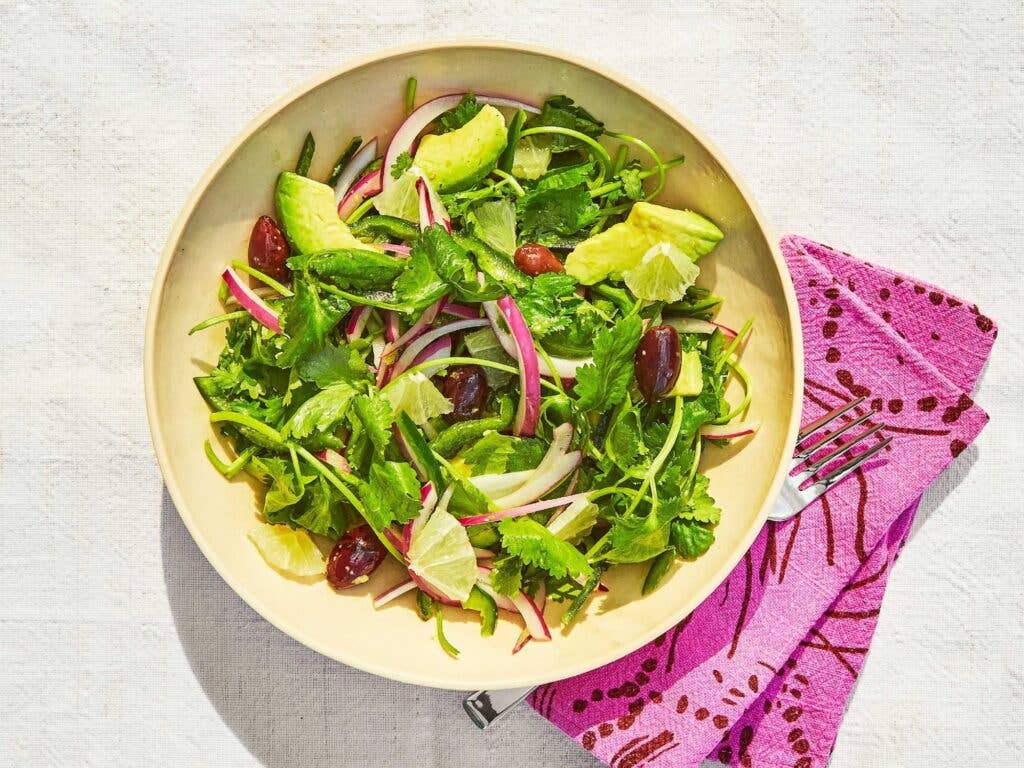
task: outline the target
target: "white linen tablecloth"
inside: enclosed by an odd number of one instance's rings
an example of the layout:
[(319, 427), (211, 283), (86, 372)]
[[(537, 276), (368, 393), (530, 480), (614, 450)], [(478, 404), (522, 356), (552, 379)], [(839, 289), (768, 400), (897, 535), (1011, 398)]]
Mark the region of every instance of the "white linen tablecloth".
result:
[(993, 419), (981, 438), (928, 494), (917, 529), (894, 574), (872, 653), (836, 748), (833, 767), (1018, 766), (1022, 760), (1024, 564), (1022, 505), (1021, 264), (1024, 236), (1024, 9), (1017, 0), (950, 7), (947, 2), (848, 3), (513, 2), (403, 0), (391, 3), (93, 2), (0, 0), (0, 521), (0, 766), (423, 766), (593, 766), (595, 761), (526, 707), (492, 732), (478, 733), (462, 714), (458, 695), (383, 681), (319, 657), (271, 627), (240, 601), (200, 556), (165, 493), (150, 445), (142, 395), (142, 335), (150, 282), (166, 233), (193, 184), (227, 141), (259, 110), (295, 85), (357, 54), (430, 37), (493, 36), (541, 43), (601, 61), (658, 92), (707, 130), (743, 174), (779, 232), (798, 232), (944, 286), (981, 304), (1003, 329), (977, 398)]

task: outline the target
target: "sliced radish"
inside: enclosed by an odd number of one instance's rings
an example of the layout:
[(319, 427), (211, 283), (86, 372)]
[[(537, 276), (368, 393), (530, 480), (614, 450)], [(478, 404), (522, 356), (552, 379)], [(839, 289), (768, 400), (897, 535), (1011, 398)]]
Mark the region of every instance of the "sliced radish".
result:
[(233, 268), (229, 267), (223, 272), (222, 276), (231, 294), (243, 309), (250, 313), (258, 322), (278, 334), (282, 334), (279, 315), (248, 286), (243, 282)]
[(402, 536), (391, 527), (383, 528), (383, 534), (388, 540), (401, 554), (405, 555), (406, 551), (405, 544)]
[[(431, 342), (444, 337), (448, 337), (457, 332), (468, 329), (480, 327), (487, 324), (486, 319), (473, 319), (461, 320), (444, 325), (422, 334), (408, 345), (396, 362), (392, 370), (391, 377), (394, 378), (398, 376), (413, 364), (416, 358)], [(397, 341), (394, 347), (398, 346)]]
[(729, 424), (721, 425), (706, 425), (700, 428), (699, 432), (702, 437), (713, 439), (733, 439), (754, 434), (760, 426), (760, 420), (754, 420), (745, 422), (733, 422)]
[(368, 141), (364, 142), (352, 156), (348, 164), (338, 179), (335, 185), (335, 192), (336, 202), (341, 203), (358, 179), (377, 154), (378, 142), (377, 138), (373, 137)]
[(697, 318), (681, 318), (665, 317), (664, 322), (680, 332), (687, 333), (693, 333), (709, 335), (717, 329), (722, 331), (722, 333), (728, 337), (733, 338), (737, 337), (737, 332), (727, 326), (711, 321), (704, 320)]
[(460, 522), (466, 526), (492, 522), (508, 518), (512, 518), (526, 515), (560, 506), (569, 504), (582, 499), (586, 499), (586, 494), (581, 493), (569, 496), (539, 501), (517, 507), (509, 508), (483, 514), (460, 518)]
[(445, 596), (433, 588), (424, 580), (414, 572), (410, 570), (410, 575), (417, 587), (428, 595), (431, 599), (444, 605), (453, 606), (461, 606), (461, 603)]
[(534, 640), (541, 641), (551, 641), (551, 634), (542, 612), (530, 597), (524, 592), (520, 591), (510, 598), (522, 617), (527, 629)]
[(516, 654), (526, 646), (532, 638), (530, 632), (524, 627), (521, 631), (519, 636), (511, 652), (512, 656)]
[(416, 583), (411, 577), (393, 586), (379, 595), (373, 601), (374, 608), (379, 608), (400, 596), (416, 588)]
[[(422, 132), (442, 114), (457, 106), (466, 94), (448, 94), (426, 102), (412, 112), (397, 129), (385, 153), (383, 164), (384, 188), (388, 187), (394, 182), (390, 170), (402, 152), (412, 153), (413, 144)], [(540, 109), (535, 106), (521, 101), (499, 96), (475, 95), (478, 102), (489, 103), (495, 106), (519, 109), (532, 113), (539, 113)]]

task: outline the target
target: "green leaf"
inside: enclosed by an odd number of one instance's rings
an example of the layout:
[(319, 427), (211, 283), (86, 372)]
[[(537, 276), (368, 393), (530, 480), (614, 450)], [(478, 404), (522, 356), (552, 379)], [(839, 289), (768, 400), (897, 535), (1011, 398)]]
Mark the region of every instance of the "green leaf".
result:
[(634, 372), (634, 354), (643, 332), (642, 320), (636, 315), (629, 315), (619, 320), (616, 325), (599, 333), (594, 341), (594, 363), (580, 367), (577, 372), (577, 383), (574, 391), (578, 399), (578, 407), (583, 411), (595, 410), (601, 412), (623, 401)]
[(447, 231), (444, 227), (438, 224), (424, 230), (412, 247), (412, 255), (421, 254), (427, 258), (435, 273), (448, 284), (449, 289), (459, 299), (473, 302), (500, 297), (506, 291), (492, 283), (482, 287), (477, 278), (479, 270), (477, 264), (465, 249)]
[[(545, 101), (540, 114), (528, 122), (528, 127), (543, 126), (555, 126), (569, 128), (596, 138), (602, 134), (604, 129), (603, 124), (583, 108), (576, 105), (573, 100), (563, 95), (551, 96)], [(575, 138), (555, 134), (550, 137), (552, 151), (558, 153), (578, 149), (584, 145)]]
[(471, 470), (474, 475), (489, 474), (497, 474), (532, 469), (538, 466), (546, 450), (545, 442), (534, 438), (518, 438), (492, 431), (487, 433), (461, 454), (461, 459)]
[(498, 526), (503, 546), (507, 552), (518, 557), (524, 564), (537, 566), (556, 578), (570, 576), (574, 578), (591, 576), (592, 570), (585, 556), (574, 547), (551, 534), (544, 526), (528, 517), (503, 519)]
[(389, 401), (382, 394), (377, 393), (370, 395), (359, 395), (354, 398), (352, 404), (353, 412), (373, 445), (377, 456), (383, 457), (392, 437), (391, 426), (394, 420), (394, 414)]
[(542, 338), (548, 334), (566, 330), (572, 326), (575, 314), (584, 300), (576, 294), (577, 280), (566, 273), (548, 272), (535, 277), (529, 290), (517, 297), (516, 301), (534, 337)]
[(342, 505), (339, 493), (321, 476), (308, 485), (302, 502), (296, 509), (292, 521), (295, 524), (320, 535), (333, 539), (340, 538), (352, 522), (352, 513)]
[(697, 473), (686, 509), (680, 516), (685, 519), (712, 525), (717, 525), (721, 516), (721, 511), (717, 506), (715, 501), (708, 492), (710, 481), (706, 475)]
[(642, 457), (649, 453), (647, 446), (644, 442), (639, 413), (636, 409), (630, 407), (622, 410), (610, 427), (605, 440), (605, 452), (623, 472), (628, 472), (638, 461)]
[(682, 558), (690, 560), (694, 559), (706, 553), (714, 541), (714, 534), (711, 529), (693, 520), (675, 520), (671, 526), (671, 543)]
[(373, 381), (365, 360), (365, 348), (357, 344), (351, 344), (336, 346), (329, 342), (321, 350), (305, 358), (297, 367), (298, 376), (303, 380), (312, 382), (322, 389), (340, 383), (357, 384)]
[(516, 556), (504, 556), (495, 560), (490, 576), (492, 588), (499, 594), (509, 596), (514, 594), (522, 589), (522, 574), (523, 564)]
[(407, 268), (396, 280), (394, 284), (396, 304), (407, 313), (421, 312), (440, 298), (447, 292), (448, 287), (435, 270), (426, 251), (414, 246), (407, 264)]
[(316, 290), (306, 281), (297, 278), (294, 282), (295, 295), (286, 301), (282, 315), (284, 331), (287, 337), (284, 341), (277, 356), (276, 364), (280, 367), (291, 367), (307, 355), (317, 352), (323, 347), (327, 335), (350, 309), (350, 305), (340, 297), (329, 295), (320, 296)]
[(453, 476), (450, 485), (454, 489), (448, 504), (448, 511), (457, 517), (464, 517), (482, 514), (492, 510), (489, 499), (474, 485), (465, 477)]
[(556, 189), (546, 190), (530, 197), (528, 201), (521, 200), (517, 205), (520, 221), (522, 239), (547, 245), (557, 245), (578, 232), (594, 223), (599, 216), (599, 209), (583, 186), (570, 189)]
[(290, 522), (291, 514), (287, 511), (301, 500), (305, 492), (305, 484), (314, 478), (310, 477), (296, 477), (291, 464), (283, 459), (274, 457), (254, 457), (246, 467), (246, 471), (268, 486), (264, 499), (263, 514), (271, 523), (281, 523)]
[(404, 524), (419, 514), (421, 507), (419, 496), (420, 488), (415, 471), (408, 463), (386, 461), (374, 463), (370, 468), (369, 481), (362, 484), (362, 500), (365, 507), (367, 519), (375, 530), (382, 530), (393, 523)]
[(472, 208), (465, 218), (474, 236), (508, 257), (512, 257), (516, 249), (516, 216), (514, 203), (506, 198), (481, 203)]
[(343, 249), (293, 256), (287, 262), (293, 270), (307, 269), (323, 280), (340, 288), (366, 291), (390, 289), (396, 278), (406, 270), (405, 262), (382, 252), (362, 249)]
[(669, 507), (659, 505), (645, 516), (629, 515), (615, 519), (609, 533), (610, 548), (607, 557), (610, 562), (621, 563), (643, 562), (663, 552), (669, 545), (669, 526), (675, 515), (675, 510)]
[(618, 174), (623, 184), (622, 189), (625, 196), (632, 200), (637, 201), (642, 199), (645, 195), (640, 175), (641, 169), (638, 165), (629, 165)]
[(478, 102), (473, 93), (466, 93), (456, 107), (442, 114), (438, 120), (439, 126), (439, 133), (446, 133), (460, 128), (473, 119), (481, 109), (483, 105)]
[(391, 175), (393, 179), (397, 179), (403, 175), (413, 164), (413, 159), (409, 153), (403, 150), (397, 157), (391, 169)]
[(330, 431), (343, 419), (352, 400), (358, 392), (348, 383), (342, 382), (333, 385), (314, 395), (300, 405), (284, 427), (285, 434), (301, 440), (316, 431), (322, 433)]

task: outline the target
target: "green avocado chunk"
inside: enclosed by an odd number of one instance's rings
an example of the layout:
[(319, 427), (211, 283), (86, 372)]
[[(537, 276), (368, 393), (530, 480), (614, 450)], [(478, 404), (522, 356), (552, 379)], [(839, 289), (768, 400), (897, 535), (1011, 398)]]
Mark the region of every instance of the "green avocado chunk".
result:
[(478, 114), (462, 127), (447, 133), (438, 135), (431, 134), (423, 137), (416, 152), (415, 163), (426, 175), (438, 192), (447, 193), (466, 189), (479, 181), (492, 171), (507, 144), (507, 132), (504, 116), (491, 105), (485, 105)]
[(287, 238), (296, 251), (303, 254), (331, 250), (354, 249), (365, 249), (366, 245), (353, 236), (344, 222), (339, 218), (333, 188), (303, 176), (288, 171), (280, 173), (275, 193), (275, 202), (280, 222)]

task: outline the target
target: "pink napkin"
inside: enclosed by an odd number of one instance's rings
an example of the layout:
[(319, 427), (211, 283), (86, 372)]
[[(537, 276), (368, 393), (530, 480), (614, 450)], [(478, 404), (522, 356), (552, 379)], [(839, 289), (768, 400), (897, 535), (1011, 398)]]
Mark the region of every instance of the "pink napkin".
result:
[(937, 288), (875, 266), (803, 238), (790, 235), (780, 243), (793, 277), (801, 312), (806, 358), (804, 424), (855, 396), (865, 396), (882, 414), (893, 443), (874, 461), (788, 522), (768, 524), (728, 579), (692, 615), (653, 642), (617, 662), (587, 674), (538, 688), (529, 699), (533, 707), (612, 768), (697, 766), (707, 757), (730, 765), (805, 768), (827, 764), (844, 710), (868, 651), (891, 568), (907, 538), (922, 492), (972, 441), (988, 419), (969, 397), (997, 334), (994, 323), (973, 307)]

